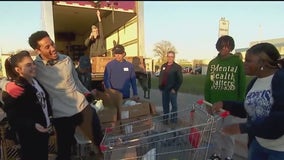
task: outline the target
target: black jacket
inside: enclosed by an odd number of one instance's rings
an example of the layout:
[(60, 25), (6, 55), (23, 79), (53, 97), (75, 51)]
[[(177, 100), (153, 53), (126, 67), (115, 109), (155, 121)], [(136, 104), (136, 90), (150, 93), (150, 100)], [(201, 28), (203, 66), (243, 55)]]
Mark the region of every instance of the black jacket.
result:
[[(18, 98), (14, 98), (10, 96), (7, 92), (3, 92), (2, 98), (4, 103), (3, 109), (6, 112), (8, 121), (12, 128), (18, 130), (27, 130), (36, 131), (35, 127), (35, 123), (38, 123), (46, 127), (47, 122), (40, 102), (39, 101), (36, 95), (37, 90), (29, 83), (24, 79), (22, 78), (15, 82), (17, 84), (24, 88), (24, 93), (20, 96)], [(38, 82), (40, 86), (41, 86), (45, 93), (46, 97), (48, 112), (49, 117), (52, 116), (52, 112), (48, 94), (40, 83)]]
[[(181, 66), (174, 62), (171, 67), (168, 73), (168, 75), (165, 75), (166, 72), (165, 71), (167, 64), (168, 63), (164, 63), (161, 67), (161, 69), (159, 77), (159, 89), (162, 90), (169, 90), (173, 89), (177, 92), (179, 89), (183, 81), (182, 68)], [(167, 76), (167, 81), (165, 85), (162, 85), (162, 83), (164, 76)]]

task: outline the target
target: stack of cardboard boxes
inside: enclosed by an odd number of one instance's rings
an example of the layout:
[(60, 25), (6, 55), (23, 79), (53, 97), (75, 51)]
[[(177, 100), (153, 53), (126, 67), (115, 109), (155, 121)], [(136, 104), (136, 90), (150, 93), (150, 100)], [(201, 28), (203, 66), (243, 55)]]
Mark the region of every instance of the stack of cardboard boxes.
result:
[(122, 95), (117, 91), (111, 89), (109, 90), (104, 91), (106, 92), (97, 91), (96, 93), (96, 97), (97, 99), (101, 99), (103, 101), (104, 109), (101, 111), (97, 113), (101, 123), (102, 128), (103, 132), (106, 128), (114, 127), (118, 125), (119, 125), (118, 116), (118, 108), (119, 106), (122, 102)]
[[(120, 131), (122, 133), (129, 133), (139, 131), (141, 131), (141, 129), (146, 129), (152, 127), (152, 123), (151, 118), (152, 116), (157, 114), (155, 109), (155, 105), (153, 103), (146, 101), (142, 100), (136, 101), (136, 104), (131, 106), (125, 106), (124, 103), (126, 100), (122, 99), (122, 94), (119, 92), (115, 90), (111, 89), (108, 89), (103, 92), (97, 91), (96, 95), (97, 99), (102, 99), (103, 101), (104, 108), (102, 111), (98, 112), (98, 116), (99, 116), (102, 128), (104, 130), (107, 128), (112, 127), (116, 128), (121, 126)], [(140, 121), (144, 124), (140, 124), (140, 126), (131, 126), (131, 121), (132, 122)], [(130, 124), (130, 125), (125, 126), (125, 124)], [(142, 122), (143, 119), (145, 119), (145, 121)]]
[[(157, 114), (156, 112), (155, 105), (152, 103), (147, 101), (141, 100), (135, 102), (130, 99), (122, 99), (122, 94), (119, 92), (111, 89), (103, 92), (97, 91), (96, 97), (103, 100), (104, 110), (97, 113), (100, 119), (102, 129), (104, 130), (111, 127), (111, 133), (108, 133), (111, 137), (112, 135), (117, 136), (124, 136), (124, 134), (130, 134), (151, 129), (153, 127), (152, 116)], [(125, 144), (112, 151), (107, 154), (108, 159), (112, 160), (121, 159), (136, 159), (137, 156), (136, 147), (130, 147), (131, 144)], [(127, 101), (133, 103), (133, 105), (125, 105)], [(134, 141), (130, 143), (135, 143)]]

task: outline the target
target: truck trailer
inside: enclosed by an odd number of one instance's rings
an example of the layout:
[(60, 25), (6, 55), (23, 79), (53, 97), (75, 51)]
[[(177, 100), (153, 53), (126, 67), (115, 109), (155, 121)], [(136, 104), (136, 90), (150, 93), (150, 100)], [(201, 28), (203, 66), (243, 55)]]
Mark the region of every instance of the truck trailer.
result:
[(140, 60), (140, 66), (145, 68), (144, 34), (144, 8), (143, 1), (42, 1), (42, 28), (48, 32), (50, 36), (55, 42), (57, 50), (62, 53), (70, 56), (74, 62), (78, 60), (80, 56), (89, 54), (89, 48), (84, 45), (84, 41), (90, 34), (92, 24), (98, 25), (97, 10), (100, 11), (101, 18), (106, 45), (107, 52), (106, 57), (91, 57), (92, 71), (92, 81), (94, 85), (94, 88), (103, 81), (103, 74), (106, 64), (113, 59), (112, 53), (111, 51), (115, 44), (120, 44), (125, 47), (126, 55), (125, 59), (131, 62), (134, 57), (138, 57)]

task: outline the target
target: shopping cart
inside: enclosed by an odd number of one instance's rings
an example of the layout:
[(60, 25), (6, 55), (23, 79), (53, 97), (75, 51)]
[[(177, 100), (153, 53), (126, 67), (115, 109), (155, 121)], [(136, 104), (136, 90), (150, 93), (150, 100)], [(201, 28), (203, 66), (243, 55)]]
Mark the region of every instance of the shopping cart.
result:
[[(174, 113), (178, 118), (177, 123), (173, 123), (166, 125), (163, 122), (163, 117), (165, 114), (159, 116), (151, 117), (150, 116), (146, 118), (106, 129), (105, 134), (100, 146), (106, 160), (115, 160), (119, 159), (130, 160), (181, 160), (187, 159), (198, 160), (206, 159), (211, 140), (211, 136), (214, 130), (214, 123), (215, 119), (212, 115), (208, 114), (203, 104), (196, 103), (187, 109), (178, 111), (179, 112)], [(170, 118), (173, 115), (169, 114)]]
[[(16, 134), (8, 131), (12, 131), (9, 129), (11, 129), (7, 118), (5, 118), (0, 121), (0, 160), (20, 160), (20, 149), (21, 147), (19, 143), (18, 144), (18, 139), (13, 135)], [(49, 142), (48, 148), (50, 154), (54, 154), (56, 152), (56, 148), (55, 135), (54, 135), (50, 137)], [(1, 110), (0, 112), (1, 114)]]
[(0, 147), (1, 153), (0, 160), (10, 160), (19, 158), (19, 152), (20, 146), (18, 144), (17, 145), (13, 139), (8, 139), (7, 136), (7, 132), (9, 128), (9, 124), (8, 123), (7, 118), (4, 118), (4, 119), (0, 121), (0, 143), (1, 143)]

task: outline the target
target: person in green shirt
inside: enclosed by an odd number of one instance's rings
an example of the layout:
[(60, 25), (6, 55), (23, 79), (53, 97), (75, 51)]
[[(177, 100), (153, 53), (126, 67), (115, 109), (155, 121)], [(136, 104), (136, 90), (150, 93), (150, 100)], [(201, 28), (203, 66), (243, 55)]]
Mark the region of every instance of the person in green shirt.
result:
[[(238, 56), (231, 53), (235, 46), (234, 39), (230, 36), (226, 35), (220, 37), (217, 41), (216, 46), (217, 52), (218, 50), (218, 55), (209, 62), (207, 72), (205, 83), (204, 93), (204, 97), (207, 102), (214, 103), (223, 100), (235, 100), (240, 101), (244, 100), (246, 80), (243, 63)], [(230, 115), (225, 118), (221, 120), (217, 121), (216, 127), (217, 131), (213, 134), (213, 147), (212, 151), (213, 153), (209, 160), (219, 160), (223, 159), (228, 160), (232, 159), (234, 152), (234, 137), (222, 135), (220, 131), (222, 127), (227, 125), (233, 123), (234, 117)]]

